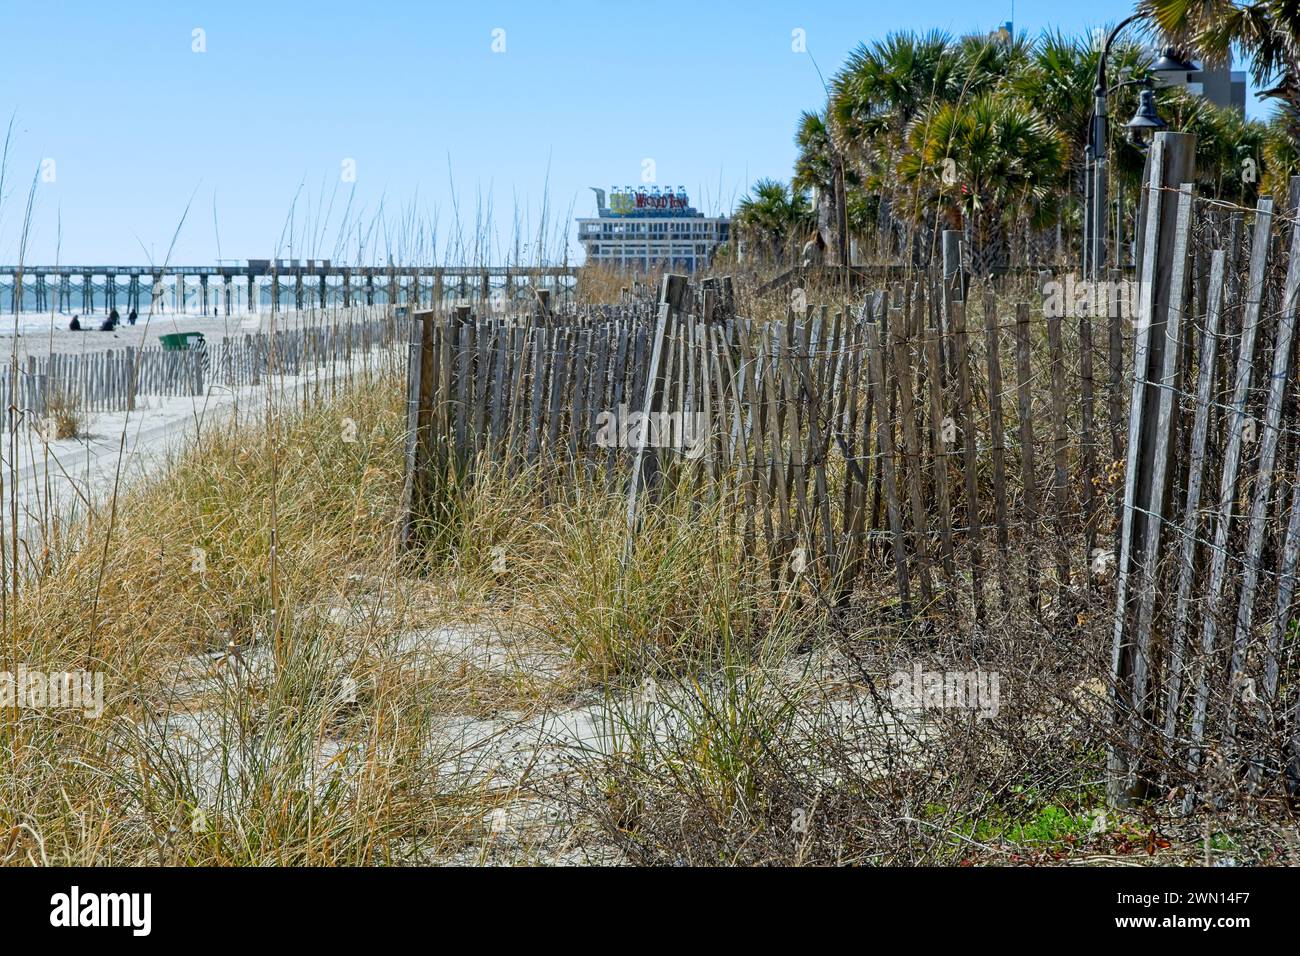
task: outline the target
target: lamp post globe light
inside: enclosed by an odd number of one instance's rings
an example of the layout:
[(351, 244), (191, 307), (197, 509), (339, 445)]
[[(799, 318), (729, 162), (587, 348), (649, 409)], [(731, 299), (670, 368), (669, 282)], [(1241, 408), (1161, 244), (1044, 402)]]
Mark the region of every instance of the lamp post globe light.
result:
[(1167, 123), (1159, 116), (1155, 106), (1153, 90), (1149, 87), (1141, 91), (1138, 106), (1134, 115), (1126, 125), (1132, 143), (1140, 147), (1147, 145), (1155, 132), (1167, 127)]
[(1161, 55), (1151, 66), (1149, 72), (1157, 74), (1169, 74), (1177, 72), (1193, 72), (1195, 67), (1177, 57), (1174, 48), (1166, 46), (1163, 50)]
[[(1134, 14), (1119, 22), (1106, 37), (1099, 56), (1094, 94), (1094, 107), (1086, 156), (1084, 217), (1083, 272), (1089, 279), (1100, 280), (1108, 257), (1107, 217), (1109, 176), (1106, 149), (1108, 130), (1108, 97), (1113, 90), (1130, 83), (1141, 82), (1144, 86), (1135, 115), (1126, 125), (1131, 141), (1138, 145), (1148, 142), (1154, 132), (1167, 126), (1157, 113), (1150, 80), (1126, 81), (1113, 88), (1107, 85), (1106, 65), (1112, 45), (1121, 31), (1142, 17)], [(1193, 68), (1177, 58), (1172, 48), (1166, 47), (1162, 54), (1147, 70), (1148, 74), (1164, 75), (1189, 72)]]

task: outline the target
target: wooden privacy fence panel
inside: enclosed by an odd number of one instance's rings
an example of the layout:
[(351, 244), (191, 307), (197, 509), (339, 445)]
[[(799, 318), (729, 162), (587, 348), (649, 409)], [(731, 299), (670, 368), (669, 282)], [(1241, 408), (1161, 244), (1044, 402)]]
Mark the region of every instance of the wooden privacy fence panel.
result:
[[(409, 424), (406, 543), (413, 543), (447, 474), (466, 481), (485, 469), (549, 468), (557, 481), (595, 480), (627, 493), (631, 546), (639, 512), (669, 490), (722, 502), (755, 560), (779, 588), (805, 582), (832, 600), (844, 601), (867, 574), (889, 574), (900, 610), (916, 615), (955, 609), (985, 621), (988, 606), (1032, 608), (1088, 584), (1089, 548), (1099, 532), (1094, 487), (1110, 448), (1095, 406), (1102, 388), (1122, 408), (1122, 380), (1091, 382), (1091, 367), (1124, 368), (1117, 356), (1099, 353), (1076, 316), (1046, 316), (1042, 302), (1008, 308), (991, 294), (956, 301), (938, 282), (925, 281), (880, 291), (847, 309), (810, 308), (769, 323), (745, 319), (681, 277), (668, 276), (657, 304), (630, 303), (564, 314), (475, 317), (468, 313), (417, 312), (410, 345)], [(1108, 341), (1122, 349), (1122, 327)]]
[(1300, 550), (1300, 429), (1295, 428), (1297, 401), (1293, 367), (1300, 282), (1300, 234), (1294, 202), (1280, 215), (1265, 197), (1248, 217), (1196, 199), (1191, 184), (1194, 137), (1162, 133), (1153, 149), (1148, 169), (1141, 254), (1142, 284), (1117, 576), (1113, 677), (1116, 727), (1123, 733), (1112, 748), (1111, 798), (1124, 804), (1157, 789), (1185, 788), (1188, 809), (1199, 793), (1218, 798), (1259, 789), (1267, 781), (1284, 780), (1293, 794), (1300, 779), (1297, 743), (1295, 580)]

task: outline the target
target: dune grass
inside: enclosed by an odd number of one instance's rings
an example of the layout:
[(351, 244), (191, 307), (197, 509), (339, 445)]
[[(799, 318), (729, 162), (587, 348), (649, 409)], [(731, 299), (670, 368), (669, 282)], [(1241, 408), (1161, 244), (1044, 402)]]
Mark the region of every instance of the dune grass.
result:
[[(105, 675), (106, 712), (96, 719), (61, 710), (8, 709), (0, 728), (0, 861), (9, 863), (262, 864), (428, 862), (470, 852), (492, 837), (483, 820), (518, 791), (492, 778), (458, 779), (445, 771), (462, 745), (442, 731), (447, 721), (526, 713), (665, 676), (706, 671), (763, 630), (764, 604), (745, 583), (736, 539), (727, 533), (720, 506), (680, 496), (648, 518), (631, 561), (624, 563), (626, 528), (621, 494), (598, 482), (582, 482), (561, 501), (537, 492), (553, 480), (540, 469), (449, 488), (438, 547), (398, 555), (405, 421), (399, 376), (364, 380), (335, 397), (264, 408), (237, 421), (212, 423), (152, 481), (132, 486), (65, 527), (5, 606), (3, 670), (94, 671)], [(486, 625), (557, 663), (554, 673), (502, 672), (400, 651), (402, 638), (445, 622)]]
[[(927, 621), (906, 625), (889, 614), (890, 585), (866, 582), (850, 607), (832, 609), (803, 583), (774, 590), (765, 555), (748, 553), (727, 505), (670, 467), (660, 503), (644, 513), (630, 551), (622, 482), (549, 461), (508, 473), (488, 464), (441, 481), (414, 553), (399, 554), (405, 430), (403, 378), (391, 372), (337, 393), (252, 409), (241, 420), (212, 424), (152, 482), (132, 486), (61, 529), (40, 563), (5, 597), (1, 669), (90, 670), (106, 675), (106, 711), (96, 720), (60, 710), (9, 710), (0, 725), (0, 863), (319, 865), (554, 860), (578, 838), (623, 860), (648, 863), (954, 863), (1036, 841), (1072, 853), (1094, 808), (1100, 717), (1065, 707), (1097, 669), (1102, 624), (1011, 617), (981, 637), (979, 665), (1000, 670), (1007, 683), (1004, 717), (984, 725), (959, 714), (906, 723), (879, 694), (889, 673), (919, 660), (968, 660), (973, 634)], [(563, 740), (558, 760), (525, 752), (521, 766), (505, 767), (499, 742), (515, 728), (548, 716), (599, 723), (604, 741)], [(563, 837), (550, 828), (506, 842), (497, 823), (536, 801), (564, 817)], [(504, 662), (477, 654), (480, 639), (507, 651)]]
[[(0, 858), (10, 862), (156, 863), (366, 862), (419, 850), (422, 832), (453, 832), (419, 822), (438, 818), (437, 773), (421, 774), (437, 756), (424, 745), (422, 726), (436, 709), (436, 695), (422, 695), (424, 680), (390, 672), (365, 649), (384, 632), (378, 609), (395, 583), (394, 522), (401, 486), (402, 417), (395, 380), (373, 380), (325, 404), (268, 412), (257, 420), (214, 425), (156, 481), (128, 492), (67, 531), (43, 566), (7, 602), (5, 669), (90, 670), (106, 674), (107, 711), (95, 721), (62, 711), (16, 710), (0, 729)], [(366, 609), (343, 626), (329, 611), (352, 608), (363, 597)], [(178, 714), (192, 725), (177, 731)]]

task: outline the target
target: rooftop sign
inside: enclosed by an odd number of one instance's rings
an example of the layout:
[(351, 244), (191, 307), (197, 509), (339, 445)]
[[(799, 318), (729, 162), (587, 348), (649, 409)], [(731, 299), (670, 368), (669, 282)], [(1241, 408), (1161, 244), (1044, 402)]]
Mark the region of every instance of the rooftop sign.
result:
[(663, 215), (677, 214), (691, 216), (699, 215), (690, 205), (684, 187), (679, 187), (675, 192), (670, 189), (628, 187), (621, 189), (616, 187), (610, 191), (607, 207), (604, 202), (604, 190), (597, 190), (598, 205), (602, 207), (602, 213), (614, 216)]

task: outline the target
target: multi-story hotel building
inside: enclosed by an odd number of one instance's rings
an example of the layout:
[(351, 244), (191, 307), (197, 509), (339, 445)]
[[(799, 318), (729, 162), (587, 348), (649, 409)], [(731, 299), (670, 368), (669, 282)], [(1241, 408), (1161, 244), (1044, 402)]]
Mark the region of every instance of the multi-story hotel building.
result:
[(726, 217), (708, 217), (690, 206), (685, 189), (627, 188), (611, 188), (606, 204), (606, 190), (593, 188), (597, 201), (598, 217), (578, 219), (578, 237), (586, 252), (587, 261), (627, 269), (648, 271), (658, 265), (690, 272), (706, 267), (719, 245), (729, 240), (730, 219)]
[[(1160, 87), (1181, 86), (1194, 95), (1200, 96), (1221, 107), (1232, 108), (1244, 115), (1247, 89), (1247, 80), (1245, 71), (1233, 70), (1231, 62), (1215, 67), (1205, 65), (1198, 61), (1183, 61), (1188, 68), (1185, 72), (1162, 72), (1156, 76), (1156, 85)], [(1152, 59), (1158, 58), (1162, 51), (1153, 47), (1150, 51)]]

